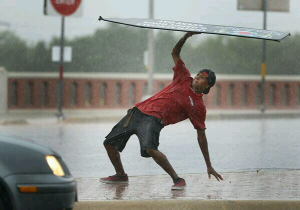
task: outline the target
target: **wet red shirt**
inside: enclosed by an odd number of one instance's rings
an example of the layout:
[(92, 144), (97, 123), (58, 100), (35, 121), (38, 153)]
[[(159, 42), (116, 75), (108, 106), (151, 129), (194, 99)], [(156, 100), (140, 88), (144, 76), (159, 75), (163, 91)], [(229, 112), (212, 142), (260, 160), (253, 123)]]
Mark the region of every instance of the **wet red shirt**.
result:
[(141, 111), (146, 114), (154, 116), (162, 120), (165, 126), (170, 124), (174, 124), (189, 118), (195, 129), (205, 129), (206, 108), (203, 102), (203, 94), (197, 94), (192, 90), (191, 86), (193, 79), (190, 74), (183, 61), (180, 59), (173, 68), (174, 73), (173, 80), (171, 84), (167, 86), (159, 92), (146, 100), (135, 105)]

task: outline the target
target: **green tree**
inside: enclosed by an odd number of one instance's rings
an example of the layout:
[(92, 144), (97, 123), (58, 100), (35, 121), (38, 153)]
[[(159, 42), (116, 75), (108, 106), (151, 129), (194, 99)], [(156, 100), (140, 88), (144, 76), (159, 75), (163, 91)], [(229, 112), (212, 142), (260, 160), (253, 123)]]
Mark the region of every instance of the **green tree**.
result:
[(47, 72), (52, 71), (51, 67), (52, 67), (51, 55), (51, 51), (46, 47), (46, 43), (42, 41), (39, 41), (35, 46), (28, 48), (27, 52), (28, 66), (28, 71), (43, 72)]
[(143, 71), (143, 53), (146, 49), (147, 44), (146, 41), (146, 31), (133, 28), (115, 25), (111, 25), (107, 28), (97, 30), (93, 36), (88, 36), (77, 38), (70, 42), (70, 44), (73, 48), (73, 62), (69, 65), (68, 70), (73, 71), (88, 72), (86, 71), (97, 72), (139, 72)]
[(300, 34), (296, 34), (296, 35), (287, 38), (279, 44), (280, 43), (270, 42), (272, 43), (267, 43), (267, 63), (266, 61), (267, 67), (267, 74), (278, 74), (295, 75), (299, 75), (300, 73), (300, 61), (299, 57), (300, 53)]
[[(144, 59), (144, 52), (147, 48), (148, 43), (147, 36), (148, 29), (141, 29), (114, 24), (110, 24), (107, 28), (98, 29), (94, 34), (78, 37), (71, 40), (65, 39), (65, 46), (72, 46), (72, 62), (65, 64), (65, 72), (145, 72), (143, 61)], [(218, 36), (213, 35), (209, 38), (200, 42), (189, 40), (182, 49), (181, 55), (188, 68), (193, 74), (204, 68), (209, 68), (220, 74), (260, 74), (262, 51), (262, 40), (250, 39), (234, 37)], [(55, 63), (51, 61), (51, 52), (52, 46), (60, 46), (60, 38), (54, 37), (49, 44), (40, 41), (33, 45), (29, 46), (18, 36), (12, 32), (0, 32), (0, 65), (5, 67), (9, 71), (40, 72), (59, 72), (59, 62)], [(282, 43), (267, 41), (267, 59), (266, 61), (268, 74), (283, 74), (300, 75), (300, 61), (299, 57), (300, 51), (300, 33), (291, 37), (286, 38)], [(154, 72), (169, 73), (173, 71), (171, 69), (174, 65), (171, 56), (172, 49), (183, 34), (170, 31), (159, 31), (155, 36), (155, 57)]]
[(174, 32), (166, 31), (160, 31), (156, 34), (155, 39), (155, 43), (154, 48), (155, 52), (154, 63), (155, 61), (154, 68), (154, 72), (168, 73), (172, 73), (172, 68), (174, 65), (171, 55), (172, 50), (175, 44), (177, 43), (178, 39), (179, 38), (174, 35)]
[(26, 71), (29, 65), (28, 66), (27, 53), (27, 47), (26, 42), (22, 40), (17, 36), (13, 33), (8, 31), (0, 33), (0, 65), (3, 66), (11, 71)]

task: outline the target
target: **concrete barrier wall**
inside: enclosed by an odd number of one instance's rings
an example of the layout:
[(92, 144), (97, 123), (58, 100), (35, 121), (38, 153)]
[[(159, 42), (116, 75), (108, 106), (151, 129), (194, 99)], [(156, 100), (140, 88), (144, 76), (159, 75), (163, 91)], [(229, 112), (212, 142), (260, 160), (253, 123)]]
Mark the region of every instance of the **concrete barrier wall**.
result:
[[(141, 101), (146, 92), (147, 82), (147, 74), (113, 73), (66, 73), (64, 79), (64, 87), (63, 108), (76, 109), (128, 108)], [(9, 109), (56, 109), (57, 105), (58, 85), (58, 75), (47, 73), (9, 73), (8, 78), (8, 86), (7, 90), (8, 98), (7, 105)], [(210, 93), (204, 97), (205, 104), (208, 108), (223, 109), (258, 109), (260, 104), (261, 97), (260, 86), (260, 77), (253, 75), (218, 75), (216, 85), (212, 88)], [(266, 90), (265, 95), (266, 107), (269, 109), (300, 109), (300, 76), (270, 76), (266, 78)], [(154, 92), (157, 92), (169, 84), (172, 80), (173, 74), (157, 74), (154, 78)]]
[(7, 101), (8, 87), (7, 89), (8, 76), (6, 70), (2, 67), (0, 67), (0, 113), (6, 113), (7, 111), (7, 105), (8, 105)]

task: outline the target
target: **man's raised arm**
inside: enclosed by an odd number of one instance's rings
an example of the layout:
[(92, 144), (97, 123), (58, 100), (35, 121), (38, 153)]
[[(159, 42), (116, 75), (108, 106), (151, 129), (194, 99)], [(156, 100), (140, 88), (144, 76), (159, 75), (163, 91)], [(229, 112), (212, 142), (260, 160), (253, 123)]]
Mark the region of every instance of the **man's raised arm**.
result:
[(174, 47), (171, 54), (172, 54), (173, 59), (176, 66), (177, 61), (180, 59), (180, 55), (181, 49), (185, 42), (188, 38), (195, 34), (199, 34), (201, 33), (187, 32), (177, 43)]

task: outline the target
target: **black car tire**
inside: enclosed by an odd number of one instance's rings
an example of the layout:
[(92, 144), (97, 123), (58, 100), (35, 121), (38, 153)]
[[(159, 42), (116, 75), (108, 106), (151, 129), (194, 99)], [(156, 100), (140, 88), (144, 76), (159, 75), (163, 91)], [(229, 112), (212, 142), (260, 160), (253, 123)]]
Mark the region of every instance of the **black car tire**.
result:
[(0, 183), (0, 210), (9, 210), (7, 209), (11, 210), (12, 208), (9, 197), (8, 196), (3, 186)]
[(3, 202), (0, 196), (0, 210), (5, 210)]

